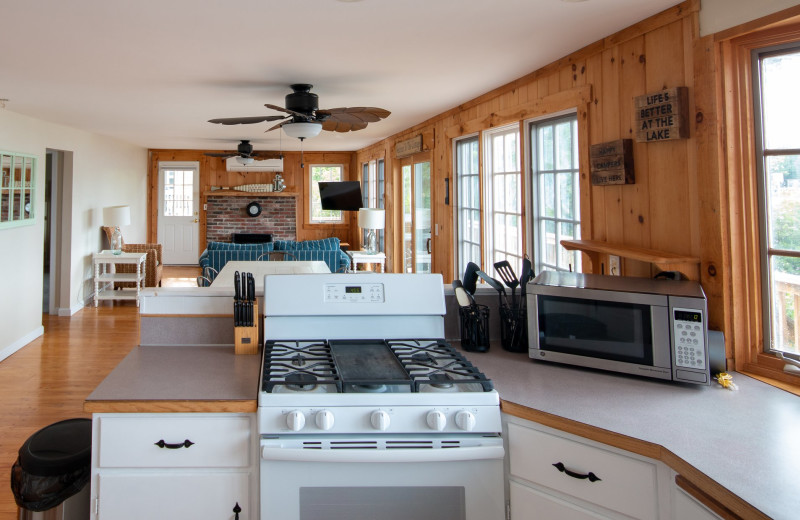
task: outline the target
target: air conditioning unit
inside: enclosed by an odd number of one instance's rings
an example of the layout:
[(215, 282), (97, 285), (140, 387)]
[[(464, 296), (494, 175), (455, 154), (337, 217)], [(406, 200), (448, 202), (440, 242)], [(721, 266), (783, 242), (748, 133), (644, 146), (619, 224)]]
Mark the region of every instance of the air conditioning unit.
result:
[(226, 160), (226, 170), (230, 172), (283, 172), (283, 159), (255, 160), (249, 164), (242, 164), (237, 157), (231, 157)]

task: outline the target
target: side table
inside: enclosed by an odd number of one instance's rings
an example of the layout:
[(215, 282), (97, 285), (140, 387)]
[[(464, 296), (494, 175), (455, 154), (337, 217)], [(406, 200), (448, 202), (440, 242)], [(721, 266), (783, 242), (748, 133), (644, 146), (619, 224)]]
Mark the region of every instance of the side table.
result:
[[(145, 267), (146, 253), (127, 253), (113, 254), (109, 249), (93, 254), (94, 282), (94, 306), (98, 307), (98, 300), (115, 299), (135, 300), (138, 308), (140, 292), (144, 285), (145, 277)], [(116, 273), (115, 268), (116, 264), (136, 264), (137, 268), (136, 273)], [(135, 282), (135, 288), (114, 290), (114, 282)]]
[(352, 263), (352, 270), (357, 272), (357, 266), (359, 263), (363, 264), (374, 263), (380, 265), (380, 272), (385, 272), (385, 265), (386, 255), (382, 252), (372, 254), (359, 250), (354, 251), (345, 251), (350, 256)]

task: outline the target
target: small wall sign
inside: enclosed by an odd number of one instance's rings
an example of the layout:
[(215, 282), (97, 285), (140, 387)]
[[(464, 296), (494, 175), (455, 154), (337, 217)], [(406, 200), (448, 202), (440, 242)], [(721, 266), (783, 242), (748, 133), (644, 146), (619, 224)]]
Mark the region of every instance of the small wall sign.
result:
[(401, 158), (409, 156), (422, 151), (422, 133), (412, 138), (397, 142), (395, 149), (396, 158)]
[(634, 105), (636, 136), (637, 142), (646, 142), (682, 139), (689, 137), (688, 120), (688, 87), (676, 87), (669, 89), (663, 90), (634, 98)]
[(630, 184), (635, 183), (633, 156), (633, 144), (631, 139), (623, 139), (614, 141), (596, 144), (590, 147), (590, 161), (591, 183), (598, 186), (607, 185)]

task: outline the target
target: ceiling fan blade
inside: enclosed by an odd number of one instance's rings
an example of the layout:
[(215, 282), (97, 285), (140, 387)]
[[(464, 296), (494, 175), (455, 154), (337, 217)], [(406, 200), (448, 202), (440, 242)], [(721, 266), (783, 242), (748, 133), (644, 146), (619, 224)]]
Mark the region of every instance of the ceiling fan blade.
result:
[(252, 124), (280, 119), (283, 117), (281, 116), (253, 116), (251, 117), (220, 118), (210, 120), (207, 122), (218, 124), (229, 125), (248, 124)]
[(355, 131), (363, 129), (367, 127), (368, 123), (359, 121), (355, 122), (338, 121), (334, 119), (329, 119), (322, 123), (322, 129), (327, 131), (344, 132)]
[(370, 123), (379, 121), (387, 117), (392, 113), (387, 110), (375, 107), (342, 107), (338, 108), (321, 110), (317, 111), (317, 115), (329, 119), (345, 122), (356, 122), (358, 121)]
[(254, 152), (249, 156), (255, 159), (279, 159), (283, 158), (282, 152), (270, 151), (262, 151), (260, 152)]
[(282, 126), (286, 121), (282, 121), (282, 122), (277, 124), (270, 128), (266, 130), (265, 129), (265, 133), (273, 130), (281, 128)]
[[(271, 104), (265, 104), (265, 107), (292, 115), (299, 116), (307, 119), (308, 115), (304, 114)], [(278, 118), (282, 118), (286, 116), (272, 116)]]
[(215, 157), (226, 158), (234, 157), (238, 155), (238, 153), (234, 152), (227, 152), (223, 153), (205, 153), (204, 155), (211, 157)]

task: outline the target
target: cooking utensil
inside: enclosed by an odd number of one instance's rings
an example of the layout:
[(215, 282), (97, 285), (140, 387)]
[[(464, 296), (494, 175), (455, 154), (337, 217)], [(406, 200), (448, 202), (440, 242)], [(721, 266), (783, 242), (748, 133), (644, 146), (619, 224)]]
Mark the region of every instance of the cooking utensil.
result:
[(469, 262), (466, 267), (462, 283), (464, 288), (472, 295), (475, 293), (477, 284), (478, 275), (477, 272), (481, 269), (478, 265), (473, 262)]
[(249, 326), (253, 327), (256, 317), (254, 314), (255, 290), (255, 285), (254, 278), (252, 273), (248, 273), (248, 280), (249, 312)]
[(234, 276), (234, 326), (237, 327), (241, 325), (241, 294), (240, 275), (239, 271), (235, 271)]
[(472, 302), (470, 301), (468, 292), (464, 288), (461, 284), (461, 282), (457, 280), (453, 282), (453, 286), (456, 298), (457, 301), (460, 307), (465, 307), (467, 308), (472, 307)]
[(499, 297), (500, 306), (503, 306), (504, 302), (507, 307), (508, 303), (505, 290), (502, 284), (497, 280), (491, 277), (483, 271), (479, 270), (477, 274), (482, 279), (491, 287), (498, 291)]
[(513, 270), (511, 266), (507, 260), (504, 260), (494, 263), (494, 266), (501, 278), (512, 291), (512, 306), (516, 307), (515, 291), (520, 282)]
[(524, 303), (526, 292), (526, 286), (532, 276), (532, 265), (530, 259), (524, 257), (522, 264), (522, 269), (519, 281), (521, 290), (521, 295)]

